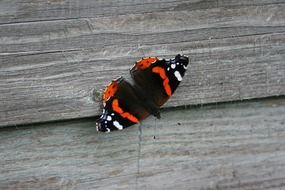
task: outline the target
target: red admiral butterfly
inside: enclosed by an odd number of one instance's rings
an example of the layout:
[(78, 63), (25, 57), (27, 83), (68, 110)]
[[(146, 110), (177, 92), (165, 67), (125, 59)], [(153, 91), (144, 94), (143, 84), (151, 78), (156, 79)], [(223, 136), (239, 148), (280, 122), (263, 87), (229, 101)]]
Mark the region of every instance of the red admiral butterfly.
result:
[(108, 85), (103, 94), (103, 113), (96, 123), (97, 131), (108, 132), (114, 130), (121, 130), (137, 123), (149, 116), (151, 114), (158, 118), (160, 118), (159, 108), (166, 102), (176, 89), (184, 76), (189, 60), (187, 56), (182, 56), (178, 54), (174, 59), (161, 59), (154, 57), (143, 58), (137, 62), (130, 71), (131, 76), (133, 80), (131, 84), (122, 77), (121, 77), (113, 81)]

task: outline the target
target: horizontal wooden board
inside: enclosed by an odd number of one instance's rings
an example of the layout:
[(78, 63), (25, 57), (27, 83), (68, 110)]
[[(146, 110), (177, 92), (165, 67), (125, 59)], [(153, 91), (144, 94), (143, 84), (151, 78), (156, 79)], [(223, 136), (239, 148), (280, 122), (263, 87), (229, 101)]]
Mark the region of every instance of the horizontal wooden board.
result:
[(0, 8), (0, 24), (27, 22), (54, 20), (60, 20), (97, 17), (117, 15), (138, 14), (154, 12), (170, 12), (174, 10), (184, 11), (185, 10), (200, 10), (216, 8), (237, 8), (246, 6), (255, 8), (253, 7), (257, 6), (276, 5), (283, 4), (285, 0), (253, 0), (249, 1), (245, 0), (236, 1), (232, 0), (207, 1), (203, 0), (154, 0), (150, 1), (144, 0), (119, 0), (115, 1), (111, 0), (98, 1), (86, 0), (71, 0), (67, 1), (59, 0), (51, 0), (47, 1), (43, 0), (34, 1), (30, 0), (14, 0), (12, 1), (2, 1)]
[(0, 129), (0, 189), (79, 189), (83, 190), (96, 189), (160, 189), (223, 190), (238, 190), (242, 189), (261, 190), (285, 189), (285, 97), (276, 99), (267, 99), (255, 101), (214, 105), (180, 110), (162, 111), (162, 119), (156, 120), (151, 116), (141, 124), (142, 131), (136, 126), (124, 130), (106, 134), (95, 132), (94, 120), (81, 120), (29, 126), (20, 128), (14, 127)]
[[(150, 56), (171, 57), (178, 53), (183, 53), (189, 56), (191, 64), (183, 82), (180, 87), (165, 107), (221, 102), (281, 95), (285, 95), (285, 1), (264, 1), (170, 1), (149, 3), (140, 1), (118, 1), (110, 7), (111, 1), (69, 1), (70, 5), (64, 1), (43, 1), (35, 2), (25, 1), (20, 3), (12, 2), (1, 2), (0, 10), (4, 7), (11, 9), (13, 4), (17, 14), (11, 15), (4, 11), (1, 16), (0, 33), (0, 126), (16, 125), (29, 123), (50, 121), (93, 116), (100, 114), (99, 103), (93, 100), (93, 91), (100, 91), (113, 79), (121, 75), (129, 79), (128, 71), (136, 60), (143, 56)], [(67, 9), (71, 10), (69, 18), (66, 10), (62, 16), (58, 11)], [(83, 15), (79, 16), (74, 13), (77, 7)], [(108, 10), (104, 16), (101, 10)], [(88, 4), (90, 9), (84, 9)]]

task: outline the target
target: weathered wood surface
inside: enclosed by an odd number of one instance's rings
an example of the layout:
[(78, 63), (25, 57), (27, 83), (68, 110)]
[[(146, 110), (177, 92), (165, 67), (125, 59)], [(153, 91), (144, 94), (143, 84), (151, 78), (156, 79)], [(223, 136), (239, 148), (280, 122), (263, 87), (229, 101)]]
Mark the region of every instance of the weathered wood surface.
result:
[(35, 127), (13, 127), (0, 129), (0, 189), (78, 189), (82, 190), (97, 189), (111, 190), (116, 189), (152, 189), (231, 190), (249, 189), (254, 190), (280, 190), (285, 188), (285, 97), (281, 98), (237, 103), (220, 104), (181, 110), (163, 111), (161, 120), (156, 120), (150, 116), (142, 125), (141, 134), (137, 126), (122, 131), (105, 134), (96, 132), (93, 120), (83, 120), (45, 124)]
[(285, 1), (278, 0), (204, 1), (200, 0), (178, 1), (143, 1), (139, 0), (131, 1), (74, 1), (51, 0), (47, 1), (0, 1), (0, 126), (12, 125), (93, 116), (99, 114), (98, 103), (92, 100), (92, 91), (101, 89), (113, 79), (119, 75), (128, 76), (128, 71), (136, 60), (144, 55), (168, 57), (182, 52), (190, 56), (191, 63), (188, 74), (175, 95), (165, 106), (175, 106), (228, 101), (263, 97), (285, 95)]

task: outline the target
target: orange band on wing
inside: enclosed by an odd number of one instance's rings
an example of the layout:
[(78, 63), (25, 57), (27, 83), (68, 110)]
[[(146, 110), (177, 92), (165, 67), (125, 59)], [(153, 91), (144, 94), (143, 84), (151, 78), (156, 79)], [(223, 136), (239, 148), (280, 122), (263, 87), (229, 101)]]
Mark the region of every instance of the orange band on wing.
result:
[(124, 118), (126, 118), (131, 121), (135, 123), (137, 123), (140, 121), (137, 118), (128, 112), (124, 112), (122, 108), (119, 107), (119, 103), (118, 99), (114, 99), (112, 103), (112, 107), (114, 111), (118, 113)]
[(148, 68), (151, 64), (155, 63), (158, 59), (157, 57), (146, 57), (148, 58), (143, 58), (140, 60), (136, 62), (136, 67), (141, 70), (144, 70)]
[(104, 102), (107, 102), (110, 98), (110, 97), (114, 96), (118, 89), (118, 82), (116, 81), (112, 81), (106, 88), (103, 94), (103, 98)]
[(163, 81), (163, 86), (167, 95), (170, 96), (172, 95), (171, 88), (169, 84), (169, 80), (164, 69), (160, 67), (154, 67), (153, 69), (152, 67), (152, 72), (159, 74), (161, 78)]

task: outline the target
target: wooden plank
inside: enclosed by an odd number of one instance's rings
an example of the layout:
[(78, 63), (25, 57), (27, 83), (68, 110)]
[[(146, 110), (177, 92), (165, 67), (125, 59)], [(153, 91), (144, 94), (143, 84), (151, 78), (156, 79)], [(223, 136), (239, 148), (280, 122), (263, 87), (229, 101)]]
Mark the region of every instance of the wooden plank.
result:
[(71, 0), (67, 1), (57, 0), (43, 1), (45, 0), (39, 0), (35, 2), (31, 0), (15, 0), (11, 1), (2, 1), (0, 8), (0, 24), (39, 21), (52, 20), (69, 19), (88, 18), (106, 16), (115, 15), (138, 14), (154, 12), (169, 12), (177, 10), (181, 11), (186, 10), (195, 10), (219, 8), (233, 8), (245, 6), (265, 6), (269, 4), (273, 4), (277, 6), (284, 3), (284, 0), (253, 0), (249, 1), (245, 0), (236, 1), (232, 0), (207, 1), (199, 0), (178, 0), (174, 1), (170, 0), (155, 0), (151, 1), (141, 0), (131, 0), (117, 1), (107, 0), (103, 1), (81, 0)]
[(241, 189), (262, 190), (276, 190), (285, 188), (285, 97), (282, 98), (204, 106), (181, 110), (163, 111), (161, 121), (150, 117), (142, 123), (142, 129), (141, 134), (137, 126), (121, 131), (106, 134), (102, 133), (96, 133), (94, 120), (81, 120), (28, 126), (19, 128), (13, 127), (0, 129), (0, 189), (123, 189), (189, 189), (198, 190), (202, 189), (237, 190)]
[[(166, 7), (160, 10), (158, 4), (138, 3), (142, 1), (128, 2), (132, 5), (123, 8), (126, 4), (118, 2), (112, 6), (127, 12), (110, 12), (104, 16), (100, 14), (83, 17), (78, 16), (74, 19), (63, 19), (51, 11), (68, 2), (52, 1), (53, 9), (47, 6), (46, 13), (55, 18), (47, 17), (46, 21), (39, 11), (29, 15), (25, 13), (26, 9), (21, 9), (26, 17), (18, 17), (11, 21), (12, 17), (6, 15), (7, 23), (3, 21), (0, 27), (0, 126), (15, 125), (26, 123), (41, 122), (91, 116), (100, 114), (98, 103), (93, 101), (92, 90), (99, 91), (113, 79), (121, 75), (128, 78), (128, 71), (136, 60), (144, 55), (169, 57), (182, 52), (190, 56), (191, 62), (187, 75), (181, 86), (165, 107), (220, 102), (281, 95), (285, 95), (285, 59), (284, 55), (285, 45), (285, 5), (284, 1), (238, 1), (219, 1), (220, 3), (209, 1), (191, 1), (186, 5), (184, 1), (166, 2), (162, 6), (171, 6), (175, 5), (173, 10)], [(32, 3), (27, 1), (22, 4), (18, 3), (16, 7), (24, 5), (37, 6), (41, 11), (47, 2)], [(90, 7), (94, 7), (99, 10), (103, 7), (107, 8), (110, 2), (95, 2), (103, 4), (96, 6), (91, 1)], [(70, 4), (72, 10), (83, 5), (84, 1)], [(154, 7), (146, 12), (140, 9), (142, 5)], [(3, 3), (9, 8), (15, 1)]]

